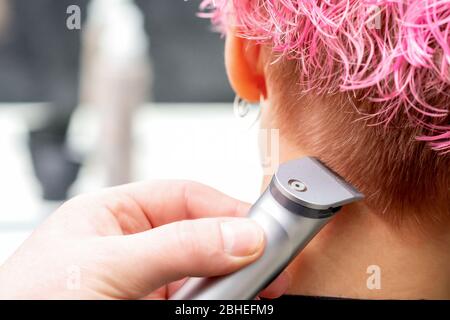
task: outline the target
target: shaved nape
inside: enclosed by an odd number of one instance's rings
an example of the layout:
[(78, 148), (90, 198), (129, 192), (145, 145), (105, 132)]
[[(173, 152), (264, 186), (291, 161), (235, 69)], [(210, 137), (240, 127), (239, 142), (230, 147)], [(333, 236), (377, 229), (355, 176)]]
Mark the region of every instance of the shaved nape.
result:
[(282, 135), (310, 155), (318, 157), (367, 196), (366, 202), (374, 211), (393, 224), (400, 225), (407, 221), (420, 225), (448, 226), (450, 216), (450, 0), (333, 0), (327, 1), (277, 0), (204, 0), (201, 9), (208, 9), (201, 16), (211, 18), (217, 29), (224, 33), (231, 27), (241, 37), (258, 42), (271, 50), (267, 64), (267, 83), (274, 120)]

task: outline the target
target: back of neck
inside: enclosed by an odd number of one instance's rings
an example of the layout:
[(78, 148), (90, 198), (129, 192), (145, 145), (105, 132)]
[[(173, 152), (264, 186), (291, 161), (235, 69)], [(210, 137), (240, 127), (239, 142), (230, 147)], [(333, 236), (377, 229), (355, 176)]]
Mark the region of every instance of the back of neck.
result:
[(450, 299), (450, 233), (427, 236), (419, 232), (398, 230), (391, 227), (377, 215), (371, 212), (362, 204), (355, 204), (344, 208), (319, 234), (292, 263), (288, 269), (293, 281), (289, 294), (301, 295), (358, 298), (393, 299)]

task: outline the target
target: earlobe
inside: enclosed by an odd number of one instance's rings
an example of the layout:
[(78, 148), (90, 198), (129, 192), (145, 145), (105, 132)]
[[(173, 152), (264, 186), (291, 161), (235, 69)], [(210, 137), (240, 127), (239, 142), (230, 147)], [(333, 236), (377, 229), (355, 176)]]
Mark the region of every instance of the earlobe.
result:
[(264, 70), (262, 60), (261, 51), (261, 45), (257, 44), (253, 41), (237, 37), (234, 32), (230, 31), (227, 35), (225, 47), (225, 58), (227, 72), (230, 83), (237, 95), (249, 102), (259, 102), (262, 96), (267, 99), (267, 94)]

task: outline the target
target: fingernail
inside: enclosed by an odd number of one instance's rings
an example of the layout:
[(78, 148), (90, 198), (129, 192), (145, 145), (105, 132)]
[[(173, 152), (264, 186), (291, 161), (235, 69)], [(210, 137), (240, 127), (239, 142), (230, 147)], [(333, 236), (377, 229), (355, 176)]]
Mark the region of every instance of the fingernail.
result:
[(247, 219), (237, 219), (239, 220), (230, 221), (221, 223), (221, 228), (224, 251), (233, 256), (241, 256), (241, 257), (253, 255), (260, 249), (264, 241), (264, 234), (262, 228), (257, 223)]

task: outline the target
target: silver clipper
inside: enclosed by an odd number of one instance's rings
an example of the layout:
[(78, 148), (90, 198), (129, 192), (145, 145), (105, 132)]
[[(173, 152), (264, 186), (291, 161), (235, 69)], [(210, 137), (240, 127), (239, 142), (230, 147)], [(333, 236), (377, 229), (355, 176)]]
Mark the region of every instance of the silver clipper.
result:
[(273, 178), (269, 186), (249, 211), (249, 217), (259, 223), (265, 231), (266, 245), (263, 255), (255, 262), (236, 272), (223, 276), (211, 278), (191, 278), (172, 296), (170, 300), (245, 300), (254, 299), (258, 293), (274, 280), (344, 205), (363, 199), (363, 195), (315, 158), (307, 157), (281, 164)]

